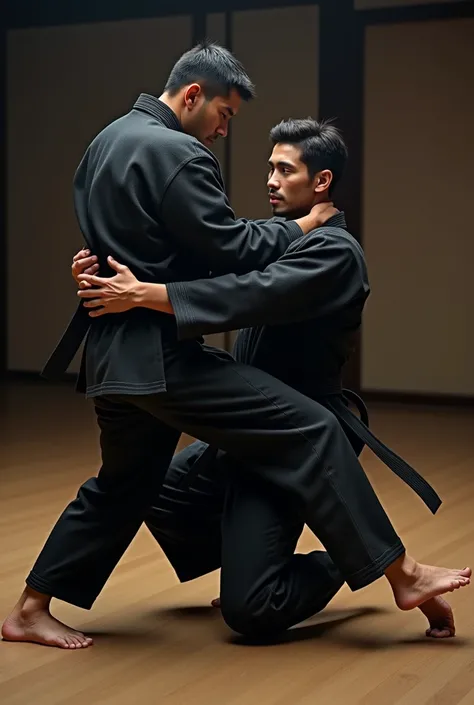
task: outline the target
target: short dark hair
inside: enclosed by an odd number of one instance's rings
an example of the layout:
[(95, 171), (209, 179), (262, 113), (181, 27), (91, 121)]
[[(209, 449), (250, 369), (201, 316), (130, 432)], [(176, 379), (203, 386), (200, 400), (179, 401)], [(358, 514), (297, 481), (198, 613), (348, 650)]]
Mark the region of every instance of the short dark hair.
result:
[(332, 172), (333, 178), (330, 189), (330, 193), (342, 176), (348, 157), (348, 151), (340, 130), (331, 124), (331, 120), (324, 120), (318, 121), (309, 117), (304, 119), (287, 119), (274, 126), (270, 132), (270, 139), (273, 145), (280, 143), (293, 144), (301, 149), (301, 161), (306, 164), (311, 177), (321, 170), (328, 169)]
[(164, 90), (173, 96), (184, 86), (194, 82), (202, 84), (203, 90), (207, 99), (211, 99), (219, 95), (228, 97), (231, 90), (235, 89), (244, 101), (248, 101), (255, 97), (255, 88), (243, 66), (233, 55), (229, 50), (215, 43), (206, 41), (200, 43), (182, 55), (173, 67)]

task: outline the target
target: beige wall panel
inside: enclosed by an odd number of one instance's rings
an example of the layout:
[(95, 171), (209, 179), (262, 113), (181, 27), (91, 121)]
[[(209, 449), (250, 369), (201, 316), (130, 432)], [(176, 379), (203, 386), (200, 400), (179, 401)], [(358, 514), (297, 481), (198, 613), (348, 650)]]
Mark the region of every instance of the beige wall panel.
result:
[(364, 220), (363, 236), (372, 286), (372, 295), (367, 306), (363, 331), (362, 382), (365, 389), (474, 395), (474, 343), (472, 274), (474, 259), (474, 240), (470, 209), (474, 187), (474, 142), (472, 135), (474, 112), (473, 70), (474, 66), (474, 19), (369, 27), (366, 37)]

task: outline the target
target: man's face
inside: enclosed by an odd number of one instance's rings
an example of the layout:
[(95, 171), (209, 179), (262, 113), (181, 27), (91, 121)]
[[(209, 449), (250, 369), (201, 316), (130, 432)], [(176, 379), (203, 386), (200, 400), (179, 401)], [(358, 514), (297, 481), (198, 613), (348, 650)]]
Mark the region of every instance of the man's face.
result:
[(270, 169), (267, 183), (271, 208), (275, 216), (288, 217), (299, 217), (308, 213), (315, 204), (320, 200), (321, 195), (318, 186), (319, 179), (317, 174), (311, 179), (306, 165), (301, 160), (301, 151), (296, 145), (281, 143), (277, 143), (273, 149), (269, 162)]
[(198, 83), (188, 88), (185, 94), (185, 105), (181, 119), (182, 124), (185, 131), (195, 137), (209, 149), (218, 138), (227, 136), (229, 121), (238, 112), (242, 100), (237, 91), (232, 90), (228, 96), (218, 96), (208, 101)]

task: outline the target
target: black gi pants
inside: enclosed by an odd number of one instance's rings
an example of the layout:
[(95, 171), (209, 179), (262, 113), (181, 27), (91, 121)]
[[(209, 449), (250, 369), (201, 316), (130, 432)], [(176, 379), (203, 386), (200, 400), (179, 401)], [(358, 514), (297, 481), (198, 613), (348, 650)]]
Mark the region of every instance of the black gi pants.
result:
[(161, 486), (175, 450), (181, 430), (227, 452), (263, 482), (277, 487), (301, 506), (303, 520), (321, 541), (351, 589), (360, 589), (382, 576), (386, 568), (403, 553), (404, 548), (381, 505), (336, 417), (327, 409), (262, 371), (205, 350), (198, 343), (190, 342), (165, 350), (166, 392), (147, 396), (120, 395), (97, 397), (94, 401), (101, 433), (102, 465), (98, 476), (87, 480), (60, 517), (27, 579), (27, 584), (36, 590), (84, 608), (90, 608), (119, 560), (136, 534)]
[[(327, 553), (322, 551), (295, 555), (296, 545), (304, 527), (300, 504), (286, 493), (241, 468), (226, 454), (221, 452), (208, 462), (200, 463), (207, 445), (197, 440), (175, 456), (162, 488), (144, 522), (162, 548), (181, 582), (192, 580), (221, 567), (221, 584), (220, 591), (222, 615), (229, 627), (246, 636), (274, 636), (322, 610), (341, 588), (345, 580)], [(197, 462), (203, 468), (197, 473), (193, 473), (190, 485), (186, 481)]]

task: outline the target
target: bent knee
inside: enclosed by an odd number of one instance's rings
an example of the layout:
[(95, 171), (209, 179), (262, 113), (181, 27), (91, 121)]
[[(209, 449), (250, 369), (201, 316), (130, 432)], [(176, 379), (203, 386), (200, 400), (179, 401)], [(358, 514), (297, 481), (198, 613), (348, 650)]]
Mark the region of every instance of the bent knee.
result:
[(277, 614), (263, 603), (259, 601), (246, 600), (226, 599), (225, 596), (221, 596), (221, 611), (223, 619), (229, 628), (235, 632), (245, 637), (252, 638), (266, 638), (276, 636), (287, 628)]

